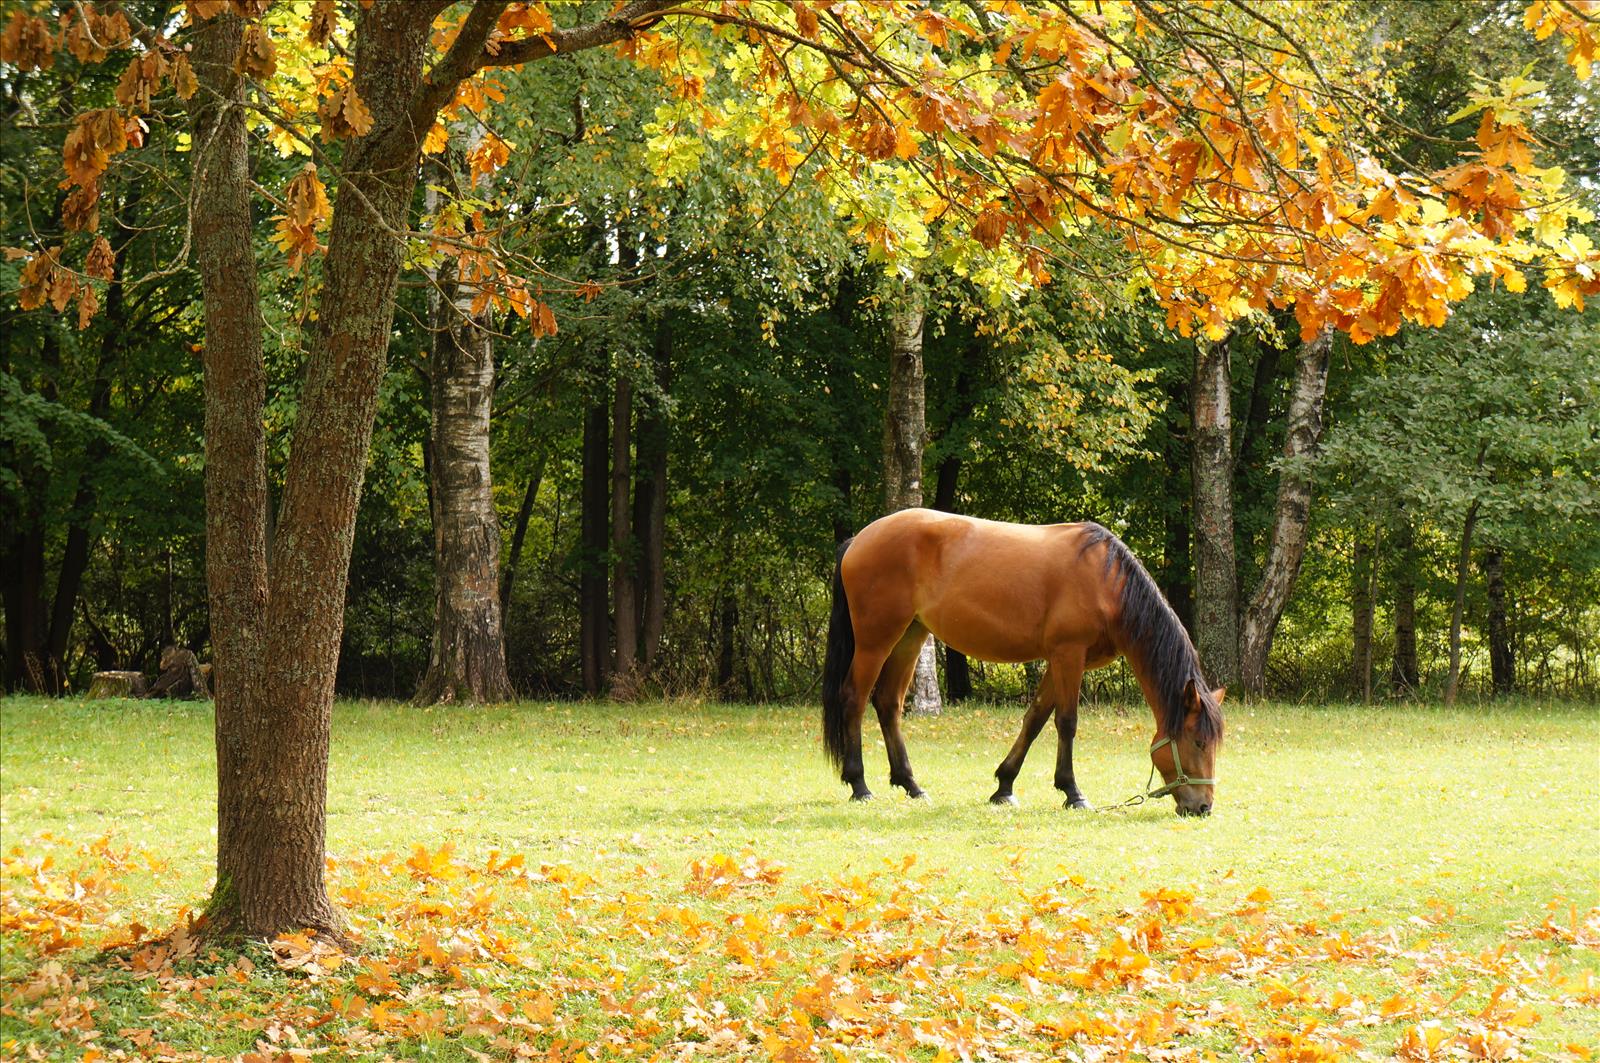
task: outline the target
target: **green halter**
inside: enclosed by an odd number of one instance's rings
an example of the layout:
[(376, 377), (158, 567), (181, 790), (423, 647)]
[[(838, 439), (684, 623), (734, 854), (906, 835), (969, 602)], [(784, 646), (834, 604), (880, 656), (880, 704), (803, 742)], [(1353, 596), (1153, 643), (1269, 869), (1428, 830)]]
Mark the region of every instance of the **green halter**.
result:
[[(1178, 746), (1172, 737), (1168, 736), (1159, 740), (1149, 748), (1152, 755), (1164, 745), (1171, 745), (1176, 774), (1174, 780), (1144, 794), (1143, 799), (1156, 799), (1170, 794), (1180, 787), (1187, 785), (1215, 785), (1215, 780), (1207, 778), (1191, 778), (1186, 774), (1179, 757)], [(1151, 772), (1146, 784), (1148, 788), (1154, 777), (1156, 769), (1152, 760)]]

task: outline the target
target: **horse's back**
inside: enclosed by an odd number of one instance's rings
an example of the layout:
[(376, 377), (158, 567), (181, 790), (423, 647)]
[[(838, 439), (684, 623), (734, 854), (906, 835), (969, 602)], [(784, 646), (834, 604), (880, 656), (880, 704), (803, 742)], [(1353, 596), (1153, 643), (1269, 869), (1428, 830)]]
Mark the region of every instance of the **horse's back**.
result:
[(1081, 545), (1085, 524), (1030, 525), (1012, 524), (923, 509), (910, 509), (888, 515), (865, 528), (847, 550), (842, 567), (854, 614), (860, 596), (861, 610), (918, 619), (942, 640), (973, 656), (986, 660), (1023, 661), (1047, 656), (1050, 647), (1065, 639), (1093, 639), (1104, 627), (1105, 598), (1096, 576), (1101, 566), (1090, 565)]

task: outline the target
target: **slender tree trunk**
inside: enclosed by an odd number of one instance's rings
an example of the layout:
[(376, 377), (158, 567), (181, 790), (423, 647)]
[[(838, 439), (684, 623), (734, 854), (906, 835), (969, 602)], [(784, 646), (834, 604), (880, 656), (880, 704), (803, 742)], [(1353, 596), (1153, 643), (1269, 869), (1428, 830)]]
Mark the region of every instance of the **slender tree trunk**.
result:
[(737, 701), (736, 678), (737, 666), (735, 641), (738, 622), (738, 606), (737, 599), (729, 588), (724, 588), (719, 595), (717, 619), (718, 650), (716, 684), (720, 698), (725, 701)]
[(1297, 578), (1307, 539), (1313, 479), (1309, 464), (1317, 453), (1323, 429), (1323, 409), (1333, 336), (1330, 330), (1301, 345), (1296, 362), (1296, 376), (1289, 411), (1277, 497), (1267, 552), (1257, 590), (1245, 609), (1240, 628), (1240, 678), (1247, 693), (1259, 695), (1264, 691), (1266, 665), (1275, 631)]
[[(504, 702), (514, 697), (506, 666), (499, 583), (500, 526), (493, 498), (490, 458), (490, 430), (495, 371), (489, 314), (473, 316), (472, 304), (479, 292), (461, 282), (455, 262), (447, 258), (436, 271), (432, 305), (430, 373), (431, 390), (430, 473), (436, 588), (433, 637), (428, 669), (414, 699), (418, 704)], [(441, 183), (449, 178), (443, 165), (435, 165), (434, 176)]]
[(546, 457), (542, 453), (537, 460), (527, 485), (514, 527), (510, 550), (501, 576), (500, 595), (502, 625), (507, 621), (512, 592), (519, 566), (526, 534), (542, 480)]
[(1231, 685), (1238, 676), (1238, 624), (1232, 488), (1233, 472), (1229, 351), (1228, 340), (1213, 343), (1197, 338), (1192, 397), (1192, 502), (1194, 518), (1196, 567), (1195, 641), (1207, 679), (1217, 686)]
[(1190, 501), (1192, 489), (1190, 430), (1192, 389), (1175, 380), (1167, 389), (1168, 409), (1167, 439), (1164, 447), (1165, 489), (1163, 560), (1159, 584), (1165, 597), (1193, 641), (1194, 636), (1194, 566), (1191, 544), (1192, 507)]
[(670, 391), (672, 376), (672, 332), (670, 319), (664, 315), (657, 325), (653, 357), (658, 395), (655, 402), (640, 417), (636, 448), (638, 471), (635, 505), (635, 524), (640, 553), (638, 584), (642, 592), (639, 605), (642, 661), (647, 671), (653, 668), (665, 628), (666, 608), (664, 554), (664, 537), (667, 502), (670, 431), (663, 404)]
[(1475, 498), (1469, 507), (1464, 521), (1456, 568), (1455, 591), (1449, 631), (1449, 668), (1444, 700), (1447, 705), (1454, 705), (1457, 699), (1460, 675), (1461, 628), (1464, 613), (1467, 583), (1470, 569), (1471, 542), (1481, 503)]
[[(923, 338), (926, 308), (924, 291), (914, 282), (906, 285), (891, 322), (891, 355), (884, 439), (885, 490), (886, 510), (890, 512), (923, 505), (922, 462), (926, 438), (926, 401), (923, 359)], [(924, 642), (913, 679), (911, 711), (930, 715), (941, 712), (935, 648), (931, 637)]]
[(47, 641), (48, 621), (43, 599), (44, 535), (42, 527), (31, 523), (11, 533), (0, 556), (0, 592), (5, 608), (6, 652), (6, 688), (11, 692), (48, 693), (42, 655)]
[(1374, 559), (1375, 549), (1365, 528), (1357, 530), (1352, 569), (1351, 597), (1353, 646), (1352, 664), (1353, 670), (1352, 679), (1353, 689), (1359, 692), (1363, 704), (1370, 704), (1372, 681), (1372, 651), (1374, 608), (1373, 597)]
[(1487, 629), (1490, 652), (1491, 672), (1494, 693), (1499, 696), (1509, 695), (1515, 688), (1515, 656), (1507, 619), (1506, 591), (1502, 550), (1497, 546), (1486, 549), (1483, 560), (1488, 606)]
[(638, 598), (632, 554), (634, 549), (630, 493), (633, 475), (631, 456), (632, 384), (625, 376), (619, 376), (614, 391), (611, 449), (611, 549), (614, 561), (612, 580), (615, 642), (616, 646), (613, 685), (614, 692), (626, 694), (634, 679), (639, 645), (637, 604)]
[(608, 505), (609, 410), (604, 403), (590, 406), (585, 418), (582, 461), (580, 587), (580, 634), (582, 645), (584, 691), (592, 695), (600, 693), (609, 679), (606, 561), (609, 546)]
[(1415, 632), (1416, 598), (1416, 564), (1414, 531), (1407, 514), (1402, 513), (1396, 526), (1394, 559), (1396, 568), (1394, 612), (1394, 652), (1391, 670), (1391, 686), (1395, 693), (1405, 695), (1418, 689), (1420, 678)]
[[(214, 701), (218, 782), (218, 877), (207, 916), (220, 935), (268, 935), (295, 924), (337, 929), (339, 922), (322, 888), (321, 824), (304, 816), (304, 804), (320, 805), (322, 791), (286, 800), (272, 779), (294, 755), (269, 729), (276, 720), (263, 713), (268, 581), (266, 538), (267, 499), (263, 421), (265, 378), (251, 215), (243, 83), (231, 68), (242, 41), (242, 22), (232, 14), (221, 14), (199, 25), (192, 61), (201, 88), (192, 102), (194, 156), (193, 201), (194, 252), (201, 269), (205, 324), (204, 363), (208, 598), (214, 637)], [(293, 834), (296, 845), (288, 857), (271, 851), (280, 833)], [(307, 849), (317, 847), (313, 869)]]

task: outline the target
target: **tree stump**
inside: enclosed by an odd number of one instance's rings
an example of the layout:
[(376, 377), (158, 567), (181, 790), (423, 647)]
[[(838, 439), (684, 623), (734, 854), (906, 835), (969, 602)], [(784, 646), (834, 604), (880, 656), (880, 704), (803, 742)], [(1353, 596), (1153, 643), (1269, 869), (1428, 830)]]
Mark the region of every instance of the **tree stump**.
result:
[(146, 691), (146, 679), (143, 673), (136, 671), (103, 671), (95, 673), (93, 680), (85, 696), (86, 700), (118, 698), (138, 698), (144, 696)]
[(143, 696), (147, 698), (171, 698), (210, 699), (206, 676), (194, 653), (186, 648), (169, 646), (163, 650), (161, 661), (162, 673)]

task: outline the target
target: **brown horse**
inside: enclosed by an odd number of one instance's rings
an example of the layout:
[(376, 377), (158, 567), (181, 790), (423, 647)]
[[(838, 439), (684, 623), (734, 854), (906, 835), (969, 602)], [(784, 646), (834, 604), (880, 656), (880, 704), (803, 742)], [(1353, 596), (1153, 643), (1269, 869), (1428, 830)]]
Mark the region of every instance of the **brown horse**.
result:
[(908, 509), (879, 519), (841, 547), (835, 577), (822, 692), (825, 747), (858, 801), (869, 799), (862, 758), (861, 724), (870, 694), (887, 747), (891, 783), (920, 798), (901, 732), (902, 705), (923, 643), (929, 633), (969, 656), (996, 662), (1046, 661), (1048, 666), (1016, 741), (995, 772), (999, 784), (991, 802), (1015, 804), (1012, 788), (1025, 756), (1053, 709), (1058, 735), (1055, 786), (1067, 795), (1067, 807), (1090, 808), (1074, 779), (1072, 754), (1082, 673), (1126, 656), (1154, 714), (1156, 730), (1150, 757), (1166, 783), (1151, 796), (1173, 795), (1180, 815), (1206, 815), (1213, 805), (1215, 755), (1224, 730), (1220, 709), (1224, 693), (1205, 684), (1192, 642), (1145, 569), (1116, 535), (1094, 522), (1033, 526), (990, 521), (922, 509)]

